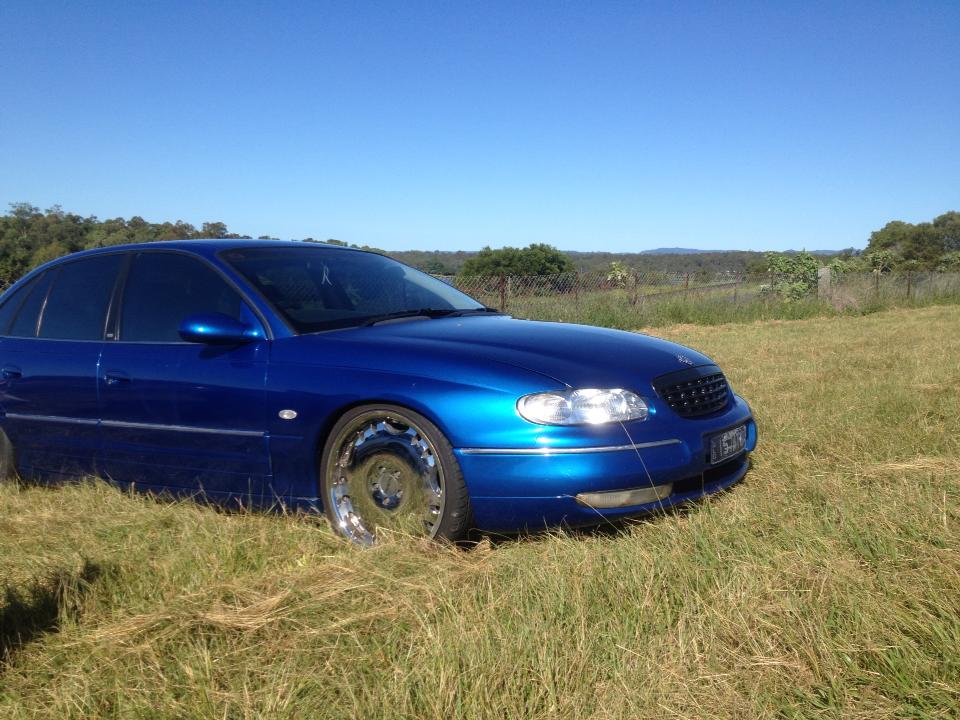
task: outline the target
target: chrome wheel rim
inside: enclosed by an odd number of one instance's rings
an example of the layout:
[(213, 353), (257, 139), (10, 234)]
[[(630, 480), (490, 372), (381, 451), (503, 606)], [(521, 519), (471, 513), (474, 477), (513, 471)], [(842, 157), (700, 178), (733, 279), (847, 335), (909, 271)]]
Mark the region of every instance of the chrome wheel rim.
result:
[(327, 472), (328, 501), (338, 530), (352, 541), (366, 545), (374, 544), (379, 529), (432, 537), (436, 535), (444, 510), (443, 474), (432, 444), (416, 425), (399, 415), (371, 412), (357, 417), (340, 432), (334, 441)]

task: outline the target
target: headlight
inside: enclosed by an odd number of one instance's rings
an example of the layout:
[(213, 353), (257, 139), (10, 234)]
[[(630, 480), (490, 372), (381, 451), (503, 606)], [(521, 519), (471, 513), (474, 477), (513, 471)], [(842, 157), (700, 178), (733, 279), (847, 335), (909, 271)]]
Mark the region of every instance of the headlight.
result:
[(621, 389), (578, 389), (574, 390), (540, 393), (524, 396), (517, 402), (517, 408), (520, 415), (527, 420), (538, 424), (557, 425), (595, 424), (611, 422), (646, 419), (649, 413), (648, 407), (644, 400), (632, 392)]

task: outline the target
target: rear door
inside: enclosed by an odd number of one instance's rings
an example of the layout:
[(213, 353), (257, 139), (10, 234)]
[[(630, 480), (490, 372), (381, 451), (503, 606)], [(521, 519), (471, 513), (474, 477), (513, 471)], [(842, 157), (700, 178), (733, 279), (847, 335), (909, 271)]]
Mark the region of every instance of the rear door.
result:
[(240, 295), (213, 267), (194, 255), (172, 251), (141, 251), (134, 255), (122, 291), (116, 319), (116, 341), (106, 346), (101, 360), (99, 381), (103, 471), (115, 480), (166, 489), (259, 500), (269, 485), (270, 472), (264, 417), (264, 392), (268, 347), (266, 340), (233, 346), (207, 345), (182, 341), (178, 331), (183, 320), (192, 314), (219, 312), (259, 327), (260, 323)]
[(0, 342), (0, 366), (4, 428), (12, 442), (21, 474), (49, 478), (95, 474), (98, 443), (97, 371), (101, 352), (105, 344), (105, 326), (123, 256), (117, 252), (72, 260), (52, 267), (11, 300), (20, 306), (7, 312), (6, 303), (0, 312), (9, 322), (0, 328), (5, 334)]

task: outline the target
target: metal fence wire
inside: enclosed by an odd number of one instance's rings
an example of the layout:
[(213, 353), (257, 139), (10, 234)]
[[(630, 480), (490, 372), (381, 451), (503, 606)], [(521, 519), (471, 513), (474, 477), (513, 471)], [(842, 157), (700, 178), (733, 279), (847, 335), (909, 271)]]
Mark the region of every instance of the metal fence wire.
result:
[[(801, 278), (771, 273), (701, 272), (637, 272), (628, 270), (577, 272), (547, 275), (436, 276), (487, 306), (524, 318), (602, 323), (610, 314), (642, 316), (653, 303), (701, 304), (711, 302), (742, 304), (783, 300), (826, 302), (839, 310), (860, 308), (878, 304), (892, 305), (960, 298), (960, 272), (863, 272), (838, 274), (822, 268), (817, 278)], [(0, 291), (4, 291), (15, 281), (0, 279)]]
[(547, 275), (437, 276), (484, 304), (515, 315), (534, 318), (555, 316), (558, 305), (564, 307), (571, 316), (578, 307), (585, 309), (602, 305), (637, 306), (660, 301), (701, 302), (705, 299), (737, 303), (783, 299), (795, 300), (815, 299), (835, 305), (838, 309), (866, 305), (874, 302), (917, 301), (960, 295), (960, 273), (931, 272), (843, 273), (821, 272), (817, 278), (806, 278), (770, 273), (704, 272), (669, 272), (597, 271)]

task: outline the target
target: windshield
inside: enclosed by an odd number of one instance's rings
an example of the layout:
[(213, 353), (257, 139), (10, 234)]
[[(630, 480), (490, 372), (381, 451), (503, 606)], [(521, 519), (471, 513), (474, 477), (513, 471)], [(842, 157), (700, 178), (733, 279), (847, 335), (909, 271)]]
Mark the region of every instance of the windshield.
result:
[(239, 272), (268, 300), (297, 333), (307, 333), (366, 324), (380, 317), (420, 311), (450, 312), (484, 310), (483, 306), (451, 286), (426, 274), (378, 254), (329, 248), (294, 247), (262, 248), (226, 250), (220, 256)]

